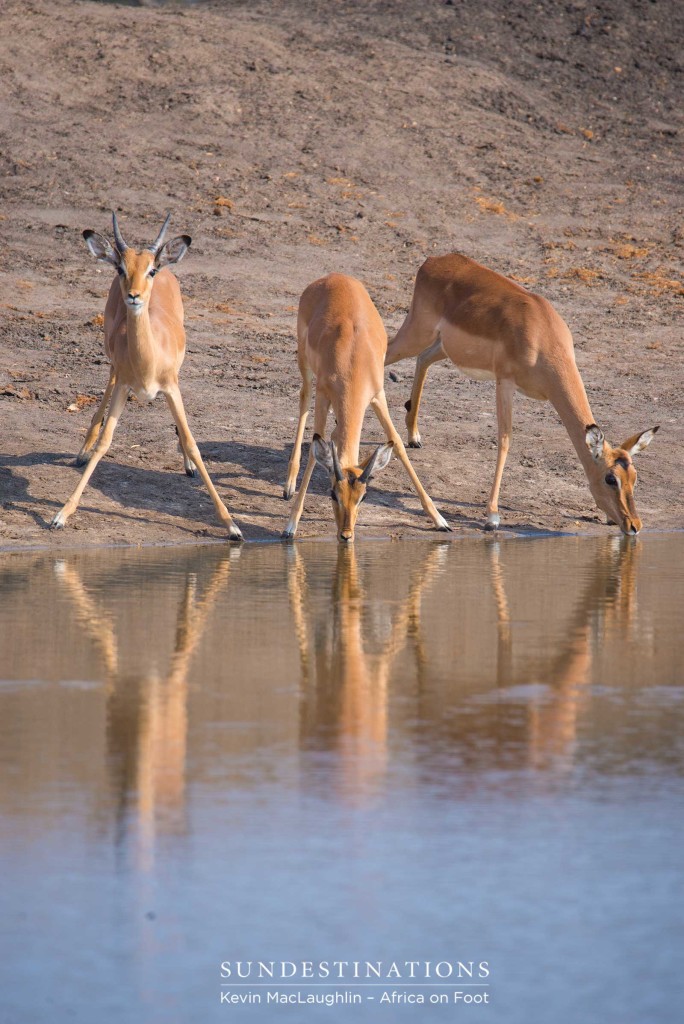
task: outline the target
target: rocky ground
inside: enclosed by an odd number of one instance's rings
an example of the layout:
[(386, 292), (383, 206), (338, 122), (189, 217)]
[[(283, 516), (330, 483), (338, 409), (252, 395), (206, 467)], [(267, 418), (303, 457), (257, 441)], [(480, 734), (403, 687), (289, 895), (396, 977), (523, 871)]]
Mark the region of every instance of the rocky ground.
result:
[[(649, 529), (682, 528), (682, 405), (681, 266), (682, 68), (678, 46), (684, 30), (684, 8), (673, 0), (529, 1), (289, 0), (132, 6), (79, 0), (4, 0), (0, 62), (2, 196), (0, 266), (0, 547), (172, 543), (223, 535), (205, 490), (185, 477), (165, 402), (128, 405), (112, 446), (66, 530), (55, 535), (45, 527), (78, 482), (73, 460), (107, 376), (100, 325), (110, 274), (85, 251), (81, 230), (107, 231), (112, 205), (131, 241), (150, 242), (169, 207), (177, 230), (193, 235), (192, 249), (179, 271), (187, 314), (188, 352), (181, 379), (189, 420), (213, 478), (248, 539), (277, 538), (289, 511), (280, 494), (295, 427), (299, 386), (294, 334), (297, 297), (312, 279), (334, 269), (363, 279), (392, 333), (406, 314), (416, 270), (426, 255), (459, 250), (549, 297), (571, 326), (594, 415), (613, 442), (660, 422), (662, 430), (639, 462), (638, 508)], [(426, 447), (410, 454), (422, 480), (457, 533), (480, 528), (495, 461), (494, 385), (465, 380), (452, 365), (441, 364), (430, 371), (420, 423)], [(502, 519), (507, 530), (603, 530), (570, 442), (551, 407), (518, 398), (514, 437), (502, 491)], [(425, 534), (430, 527), (396, 460), (383, 474), (361, 513), (359, 536)], [(300, 535), (333, 535), (332, 516), (324, 479), (316, 473)], [(401, 429), (414, 366), (404, 361), (387, 387), (390, 408)], [(381, 438), (369, 415), (365, 441)]]

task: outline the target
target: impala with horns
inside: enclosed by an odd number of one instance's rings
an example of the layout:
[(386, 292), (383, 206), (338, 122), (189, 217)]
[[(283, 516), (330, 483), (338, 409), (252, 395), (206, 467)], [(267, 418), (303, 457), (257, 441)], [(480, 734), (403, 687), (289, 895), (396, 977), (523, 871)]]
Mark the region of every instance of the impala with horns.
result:
[(105, 351), (110, 363), (109, 380), (102, 400), (93, 417), (82, 448), (76, 460), (77, 465), (88, 464), (76, 489), (50, 525), (61, 529), (76, 509), (87, 484), (98, 463), (109, 449), (116, 426), (131, 390), (142, 401), (152, 401), (160, 391), (164, 395), (174, 420), (187, 474), (192, 476), (197, 468), (210, 494), (219, 517), (232, 540), (241, 540), (242, 535), (214, 487), (188, 425), (177, 377), (185, 355), (184, 313), (179, 284), (168, 268), (182, 259), (191, 244), (190, 236), (181, 235), (164, 242), (170, 218), (168, 214), (154, 244), (137, 251), (125, 242), (113, 212), (114, 246), (106, 237), (91, 230), (82, 233), (90, 252), (100, 261), (111, 265), (118, 273), (111, 284), (104, 313)]
[[(394, 450), (403, 463), (425, 511), (439, 530), (450, 529), (419, 481), (390, 417), (384, 390), (383, 363), (387, 346), (387, 337), (381, 318), (364, 286), (356, 279), (340, 274), (331, 274), (307, 286), (300, 299), (297, 325), (299, 369), (302, 377), (298, 426), (283, 496), (288, 500), (295, 491), (300, 462), (302, 441), (310, 404), (312, 381), (316, 379), (313, 439), (305, 472), (283, 538), (290, 539), (294, 537), (302, 512), (306, 493), (316, 461), (324, 468), (330, 477), (332, 503), (340, 542), (352, 542), (360, 503), (365, 499), (370, 478), (388, 465)], [(359, 448), (364, 415), (370, 404), (388, 439), (359, 464)], [(329, 444), (323, 439), (328, 413), (331, 406), (337, 422)]]
[(477, 380), (495, 380), (498, 429), (498, 454), (494, 479), (487, 506), (486, 529), (496, 529), (500, 523), (498, 504), (500, 486), (511, 437), (513, 399), (516, 389), (534, 399), (552, 402), (577, 452), (597, 506), (606, 514), (609, 523), (617, 523), (625, 534), (638, 534), (642, 525), (635, 508), (634, 491), (637, 476), (632, 457), (649, 445), (659, 426), (634, 435), (615, 448), (609, 444), (594, 420), (576, 363), (571, 332), (549, 301), (459, 253), (428, 258), (418, 271), (410, 309), (402, 326), (389, 344), (385, 364), (418, 355), (411, 396), (405, 407), (410, 447), (422, 446), (416, 418), (428, 368), (434, 363), (448, 357), (465, 375)]

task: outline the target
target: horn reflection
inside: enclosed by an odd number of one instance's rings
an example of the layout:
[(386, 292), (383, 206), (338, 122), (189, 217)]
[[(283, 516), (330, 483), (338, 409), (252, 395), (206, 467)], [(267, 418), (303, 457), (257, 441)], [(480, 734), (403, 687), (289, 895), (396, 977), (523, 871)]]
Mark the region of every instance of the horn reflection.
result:
[(112, 619), (88, 591), (75, 564), (60, 561), (55, 570), (61, 586), (70, 599), (79, 625), (98, 650), (106, 671), (108, 764), (117, 807), (117, 835), (120, 843), (126, 832), (129, 812), (134, 806), (138, 836), (137, 853), (141, 868), (149, 869), (154, 861), (157, 832), (180, 833), (185, 828), (185, 784), (187, 733), (188, 672), (192, 656), (201, 640), (213, 608), (228, 580), (232, 560), (239, 556), (239, 548), (223, 554), (201, 595), (196, 572), (186, 573), (176, 618), (175, 639), (167, 670), (162, 674), (155, 670), (137, 675), (127, 674), (120, 670), (119, 650), (127, 637), (118, 638)]
[(385, 774), (388, 755), (390, 679), (393, 663), (408, 641), (412, 644), (419, 689), (426, 662), (420, 624), (421, 601), (443, 565), (447, 554), (444, 545), (434, 544), (410, 575), (408, 592), (397, 605), (391, 587), (384, 594), (368, 593), (355, 548), (338, 548), (334, 574), (325, 600), (313, 599), (308, 587), (306, 562), (297, 548), (289, 551), (288, 588), (299, 649), (302, 682), (300, 745), (305, 749), (323, 748), (334, 751), (339, 759), (335, 773), (338, 785), (346, 799), (362, 801), (370, 797)]

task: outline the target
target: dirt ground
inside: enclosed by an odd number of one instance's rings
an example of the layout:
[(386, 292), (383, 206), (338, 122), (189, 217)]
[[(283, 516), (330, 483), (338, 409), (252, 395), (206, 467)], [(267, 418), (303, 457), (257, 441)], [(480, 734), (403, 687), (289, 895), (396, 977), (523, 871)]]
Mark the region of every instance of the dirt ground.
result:
[[(289, 512), (281, 494), (296, 419), (299, 384), (294, 335), (297, 297), (309, 282), (329, 270), (348, 272), (365, 281), (392, 334), (406, 314), (416, 270), (427, 255), (459, 250), (547, 296), (570, 324), (594, 415), (613, 443), (659, 422), (662, 430), (639, 462), (638, 507), (647, 529), (682, 528), (682, 225), (678, 176), (682, 166), (682, 69), (677, 48), (684, 31), (684, 7), (675, 0), (519, 0), (367, 0), (277, 0), (136, 6), (75, 0), (4, 0), (0, 49), (0, 126), (2, 137), (0, 400), (0, 547), (173, 543), (223, 535), (205, 489), (185, 476), (166, 404), (128, 404), (110, 450), (64, 532), (52, 533), (45, 527), (79, 480), (73, 461), (107, 377), (101, 321), (110, 274), (88, 254), (80, 234), (85, 227), (108, 232), (112, 205), (130, 242), (152, 241), (168, 207), (177, 233), (190, 232), (194, 245), (178, 271), (187, 312), (188, 352), (180, 380), (191, 426), (217, 487), (249, 540), (278, 537)], [(457, 534), (481, 527), (495, 460), (494, 385), (469, 381), (444, 362), (431, 370), (420, 420), (425, 447), (410, 454), (418, 474)], [(502, 522), (507, 529), (603, 531), (571, 443), (551, 406), (516, 398), (513, 442), (502, 489)], [(376, 483), (360, 517), (359, 535), (427, 535), (430, 526), (396, 459)], [(317, 470), (301, 525), (301, 536), (333, 535), (326, 481)], [(397, 363), (386, 392), (400, 431), (414, 364)], [(370, 413), (364, 442), (381, 439)]]

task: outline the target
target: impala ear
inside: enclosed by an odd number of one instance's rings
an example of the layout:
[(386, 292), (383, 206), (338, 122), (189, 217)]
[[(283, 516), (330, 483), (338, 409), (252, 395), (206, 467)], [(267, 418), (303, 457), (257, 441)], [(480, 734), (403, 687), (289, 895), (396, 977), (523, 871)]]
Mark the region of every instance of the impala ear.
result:
[(315, 460), (330, 476), (334, 475), (334, 466), (333, 455), (329, 444), (317, 434), (313, 435), (312, 448)]
[(379, 446), (362, 464), (363, 471), (359, 479), (362, 483), (366, 484), (377, 473), (384, 469), (389, 463), (392, 457), (393, 451), (393, 441)]
[(604, 434), (596, 424), (590, 424), (585, 429), (585, 442), (591, 454), (594, 461), (599, 461), (604, 454), (605, 440)]
[(83, 232), (83, 237), (89, 250), (99, 261), (108, 263), (118, 269), (121, 262), (119, 253), (113, 247), (106, 237), (92, 230), (87, 230)]
[(185, 255), (191, 244), (191, 237), (187, 235), (181, 235), (172, 239), (161, 248), (155, 259), (156, 267), (161, 267), (178, 263)]
[(660, 429), (659, 425), (631, 437), (620, 445), (620, 448), (627, 452), (631, 456), (633, 456), (647, 447), (651, 442), (656, 433)]

